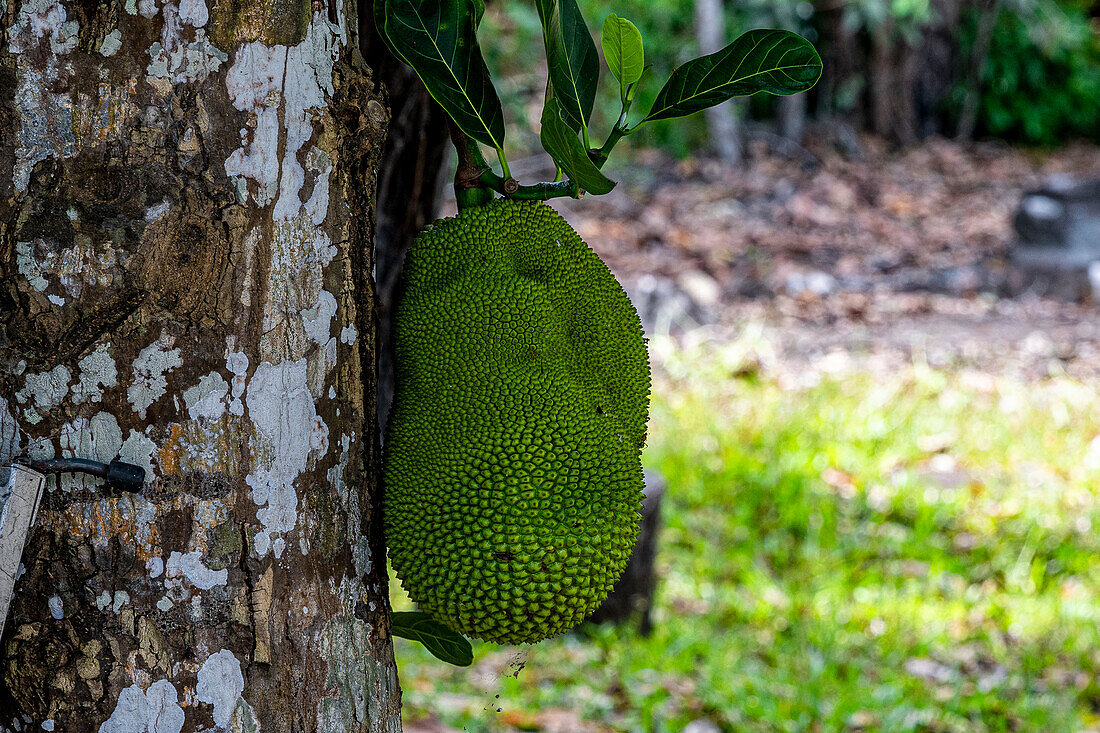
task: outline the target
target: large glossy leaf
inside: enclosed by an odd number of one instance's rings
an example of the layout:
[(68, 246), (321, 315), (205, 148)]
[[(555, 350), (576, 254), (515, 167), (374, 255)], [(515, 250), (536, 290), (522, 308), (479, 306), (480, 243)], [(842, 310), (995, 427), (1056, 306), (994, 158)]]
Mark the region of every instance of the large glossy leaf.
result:
[(590, 158), (576, 132), (563, 120), (561, 109), (556, 97), (550, 96), (544, 106), (541, 122), (541, 141), (544, 148), (568, 177), (584, 190), (598, 195), (610, 192), (616, 184), (605, 176)]
[(550, 82), (554, 88), (554, 94), (560, 104), (562, 117), (574, 131), (589, 126), (600, 73), (599, 57), (594, 43), (575, 0), (535, 0), (543, 28), (545, 48)]
[(778, 95), (788, 95), (807, 90), (815, 83), (821, 74), (822, 62), (812, 45), (796, 34), (782, 30), (758, 29), (745, 33), (728, 46), (715, 53), (689, 61), (676, 69), (659, 93), (644, 121), (679, 117), (719, 104), (733, 97), (750, 95), (762, 91)]
[(505, 128), (502, 107), (477, 42), (475, 30), (484, 6), (476, 0), (375, 0), (376, 26), (399, 58), (413, 68), (423, 81), (430, 94), (444, 109), (464, 133), (475, 140), (498, 149), (504, 148)]
[(628, 20), (621, 18), (614, 14), (609, 14), (605, 20), (603, 27), (601, 41), (605, 59), (610, 69), (623, 88), (638, 81), (642, 75), (644, 67), (644, 57), (642, 37), (636, 26)]
[(484, 15), (485, 9), (485, 4), (484, 0), (469, 0), (474, 13), (475, 21), (474, 20), (475, 29), (479, 27)]
[(463, 636), (436, 621), (423, 612), (394, 612), (391, 618), (391, 633), (395, 636), (419, 642), (432, 654), (443, 661), (458, 666), (469, 666), (473, 660), (473, 654), (470, 642)]

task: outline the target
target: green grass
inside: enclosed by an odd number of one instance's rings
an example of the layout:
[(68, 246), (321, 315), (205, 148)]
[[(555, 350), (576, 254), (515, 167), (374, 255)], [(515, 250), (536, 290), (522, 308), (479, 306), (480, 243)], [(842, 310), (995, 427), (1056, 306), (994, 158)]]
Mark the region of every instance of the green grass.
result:
[(894, 374), (858, 372), (829, 376), (755, 374), (736, 378), (728, 349), (701, 347), (690, 352), (671, 352), (656, 379), (646, 463), (668, 478), (658, 565), (661, 580), (651, 636), (605, 625), (523, 650), (476, 643), (474, 668), (450, 668), (404, 640), (396, 640), (407, 721), (432, 714), (448, 725), (469, 730), (540, 730), (566, 718), (565, 730), (672, 731), (703, 718), (728, 731), (1100, 731), (1100, 542), (1100, 439), (1100, 398), (1090, 386), (1058, 378), (1029, 384), (983, 374), (939, 372), (918, 365)]

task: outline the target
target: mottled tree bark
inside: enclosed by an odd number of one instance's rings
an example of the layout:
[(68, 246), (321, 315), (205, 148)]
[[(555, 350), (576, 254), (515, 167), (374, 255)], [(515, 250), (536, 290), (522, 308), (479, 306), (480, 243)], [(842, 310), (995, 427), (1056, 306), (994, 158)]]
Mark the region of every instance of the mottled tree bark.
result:
[(19, 450), (33, 457), (73, 456), (106, 460), (117, 456), (145, 467), (148, 480), (139, 495), (112, 496), (94, 479), (69, 475), (52, 482), (30, 542), (0, 651), (0, 730), (125, 733), (198, 731), (387, 731), (400, 729), (400, 699), (388, 630), (387, 584), (376, 491), (375, 340), (371, 244), (375, 180), (387, 124), (385, 101), (357, 49), (357, 8), (342, 0), (8, 0), (1, 8), (0, 72), (0, 463)]

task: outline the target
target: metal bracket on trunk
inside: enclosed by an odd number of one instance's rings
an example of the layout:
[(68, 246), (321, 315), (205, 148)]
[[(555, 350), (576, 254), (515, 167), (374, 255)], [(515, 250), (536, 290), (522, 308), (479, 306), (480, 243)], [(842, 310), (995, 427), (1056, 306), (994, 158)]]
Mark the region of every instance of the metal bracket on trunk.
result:
[(0, 637), (3, 630), (19, 569), (22, 553), (42, 497), (46, 481), (46, 475), (23, 465), (0, 466)]
[(0, 467), (0, 637), (3, 630), (19, 571), (20, 561), (44, 492), (47, 474), (79, 472), (105, 479), (114, 488), (131, 492), (139, 491), (144, 484), (145, 472), (142, 467), (116, 460), (107, 464), (81, 459), (54, 459), (19, 463)]

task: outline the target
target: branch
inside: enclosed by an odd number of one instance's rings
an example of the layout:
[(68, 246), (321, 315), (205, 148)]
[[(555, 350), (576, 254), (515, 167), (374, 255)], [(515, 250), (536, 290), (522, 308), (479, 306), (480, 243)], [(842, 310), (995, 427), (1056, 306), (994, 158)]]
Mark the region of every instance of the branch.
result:
[(561, 197), (580, 198), (583, 193), (573, 181), (542, 182), (531, 185), (521, 185), (514, 178), (501, 176), (492, 170), (474, 141), (462, 132), (452, 121), (448, 120), (451, 138), (458, 155), (458, 164), (454, 181), (456, 200), (460, 209), (475, 207), (492, 201), (494, 191), (506, 198), (517, 200), (547, 200)]
[(493, 173), (476, 143), (463, 133), (448, 115), (448, 125), (451, 139), (458, 155), (458, 163), (454, 180), (454, 187), (457, 205), (460, 210), (484, 205), (492, 200), (492, 191), (482, 186), (478, 180), (484, 173)]

